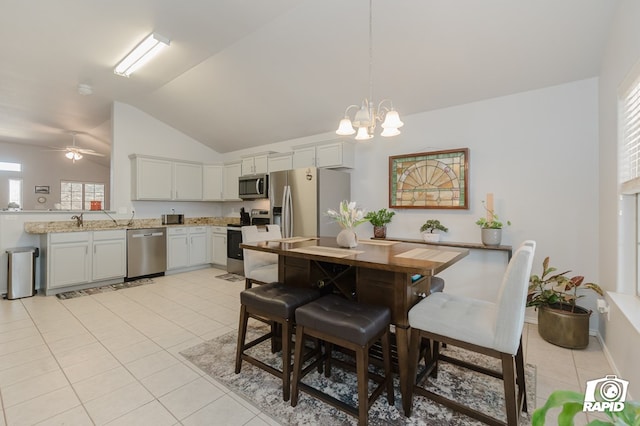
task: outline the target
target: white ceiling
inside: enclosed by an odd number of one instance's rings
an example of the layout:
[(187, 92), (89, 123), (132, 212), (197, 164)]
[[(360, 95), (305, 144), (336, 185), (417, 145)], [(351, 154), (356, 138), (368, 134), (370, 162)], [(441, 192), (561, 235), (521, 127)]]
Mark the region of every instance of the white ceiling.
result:
[[(78, 131), (77, 145), (103, 152), (109, 152), (111, 103), (118, 101), (135, 106), (221, 153), (335, 130), (346, 106), (359, 102), (368, 95), (368, 0), (108, 0), (0, 0), (0, 141), (55, 146), (70, 145), (70, 131)], [(612, 0), (375, 0), (373, 7), (373, 74), (375, 99), (391, 98), (400, 116), (597, 76), (612, 17), (619, 2)], [(129, 79), (112, 74), (114, 67), (136, 44), (153, 31), (171, 39), (171, 46)], [(76, 91), (79, 83), (92, 85), (94, 95), (82, 96)]]

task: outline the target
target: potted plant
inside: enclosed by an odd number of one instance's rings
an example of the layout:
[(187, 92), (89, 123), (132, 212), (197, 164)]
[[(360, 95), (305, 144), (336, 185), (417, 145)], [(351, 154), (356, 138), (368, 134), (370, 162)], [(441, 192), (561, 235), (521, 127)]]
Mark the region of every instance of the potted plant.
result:
[[(493, 209), (488, 208), (483, 200), (483, 206), (487, 213), (487, 217), (480, 217), (475, 223), (481, 227), (481, 237), (483, 245), (498, 246), (501, 242), (503, 223)], [(511, 225), (511, 221), (507, 221), (506, 224)]]
[(423, 236), (423, 239), (428, 242), (436, 242), (440, 241), (440, 233), (433, 231), (438, 231), (447, 232), (448, 228), (441, 224), (439, 220), (429, 219), (421, 226), (420, 230)]
[[(545, 425), (546, 416), (549, 410), (556, 409), (561, 407), (556, 424), (559, 426), (573, 426), (575, 415), (583, 412), (585, 400), (585, 395), (578, 392), (565, 390), (557, 390), (552, 392), (544, 405), (536, 409), (533, 413), (531, 422), (533, 426), (541, 426)], [(604, 421), (599, 419), (595, 419), (586, 426), (618, 426), (627, 425), (631, 426), (640, 424), (640, 403), (633, 401), (624, 401), (622, 410), (618, 411), (607, 410), (603, 410), (609, 421)]]
[(589, 318), (592, 311), (576, 305), (576, 301), (585, 295), (578, 295), (577, 291), (580, 287), (595, 291), (600, 297), (604, 295), (602, 288), (594, 283), (584, 283), (584, 276), (567, 277), (569, 270), (556, 274), (557, 268), (549, 266), (550, 257), (546, 257), (543, 262), (542, 276), (533, 274), (530, 278), (527, 299), (527, 306), (535, 307), (538, 312), (538, 330), (543, 339), (559, 346), (575, 349), (585, 348), (589, 341)]
[(385, 207), (379, 210), (374, 212), (370, 212), (364, 217), (373, 225), (374, 237), (377, 238), (386, 238), (386, 225), (391, 222), (392, 218), (396, 213), (392, 211), (388, 211)]

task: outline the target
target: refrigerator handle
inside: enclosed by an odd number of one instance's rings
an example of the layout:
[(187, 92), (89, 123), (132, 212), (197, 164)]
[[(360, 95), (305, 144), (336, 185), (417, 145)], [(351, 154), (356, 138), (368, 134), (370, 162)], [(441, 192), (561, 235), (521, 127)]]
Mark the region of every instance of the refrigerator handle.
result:
[(283, 211), (282, 215), (283, 217), (284, 237), (287, 238), (292, 237), (293, 228), (292, 219), (293, 214), (292, 214), (291, 191), (290, 186), (286, 185), (284, 189), (283, 202)]
[(289, 237), (293, 237), (294, 223), (293, 205), (291, 188), (292, 187), (288, 186), (288, 200), (289, 222)]
[(288, 187), (289, 186), (285, 185), (283, 190), (282, 209), (282, 225), (283, 237), (287, 238), (291, 236), (288, 233), (288, 216), (289, 214), (287, 200), (287, 195)]

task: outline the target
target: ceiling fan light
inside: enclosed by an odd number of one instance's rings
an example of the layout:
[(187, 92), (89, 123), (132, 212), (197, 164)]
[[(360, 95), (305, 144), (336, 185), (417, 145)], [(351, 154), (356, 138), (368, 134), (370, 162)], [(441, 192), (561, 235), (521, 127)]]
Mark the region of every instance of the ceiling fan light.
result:
[(66, 154), (65, 152), (65, 157), (69, 159), (73, 159), (74, 157), (74, 153), (70, 151), (69, 150)]
[(384, 122), (382, 124), (383, 129), (392, 128), (396, 129), (403, 126), (405, 124), (400, 120), (398, 112), (394, 110), (389, 110), (386, 114)]
[(75, 160), (79, 160), (83, 158), (83, 157), (79, 152), (78, 154), (77, 152), (73, 154), (73, 159)]
[(384, 137), (391, 137), (399, 135), (401, 133), (397, 128), (387, 127), (389, 128), (384, 128), (380, 135)]
[(336, 134), (344, 136), (352, 135), (357, 132), (356, 131), (353, 127), (353, 126), (350, 119), (346, 117), (340, 121), (339, 128), (336, 130)]

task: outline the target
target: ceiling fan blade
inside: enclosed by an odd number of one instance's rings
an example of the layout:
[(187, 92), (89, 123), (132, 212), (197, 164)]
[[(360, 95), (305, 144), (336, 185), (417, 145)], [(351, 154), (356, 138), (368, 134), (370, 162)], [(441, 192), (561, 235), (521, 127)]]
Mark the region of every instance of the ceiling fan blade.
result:
[(81, 153), (81, 154), (97, 156), (102, 157), (104, 157), (104, 154), (98, 153), (92, 150), (88, 150), (78, 149), (77, 151)]

